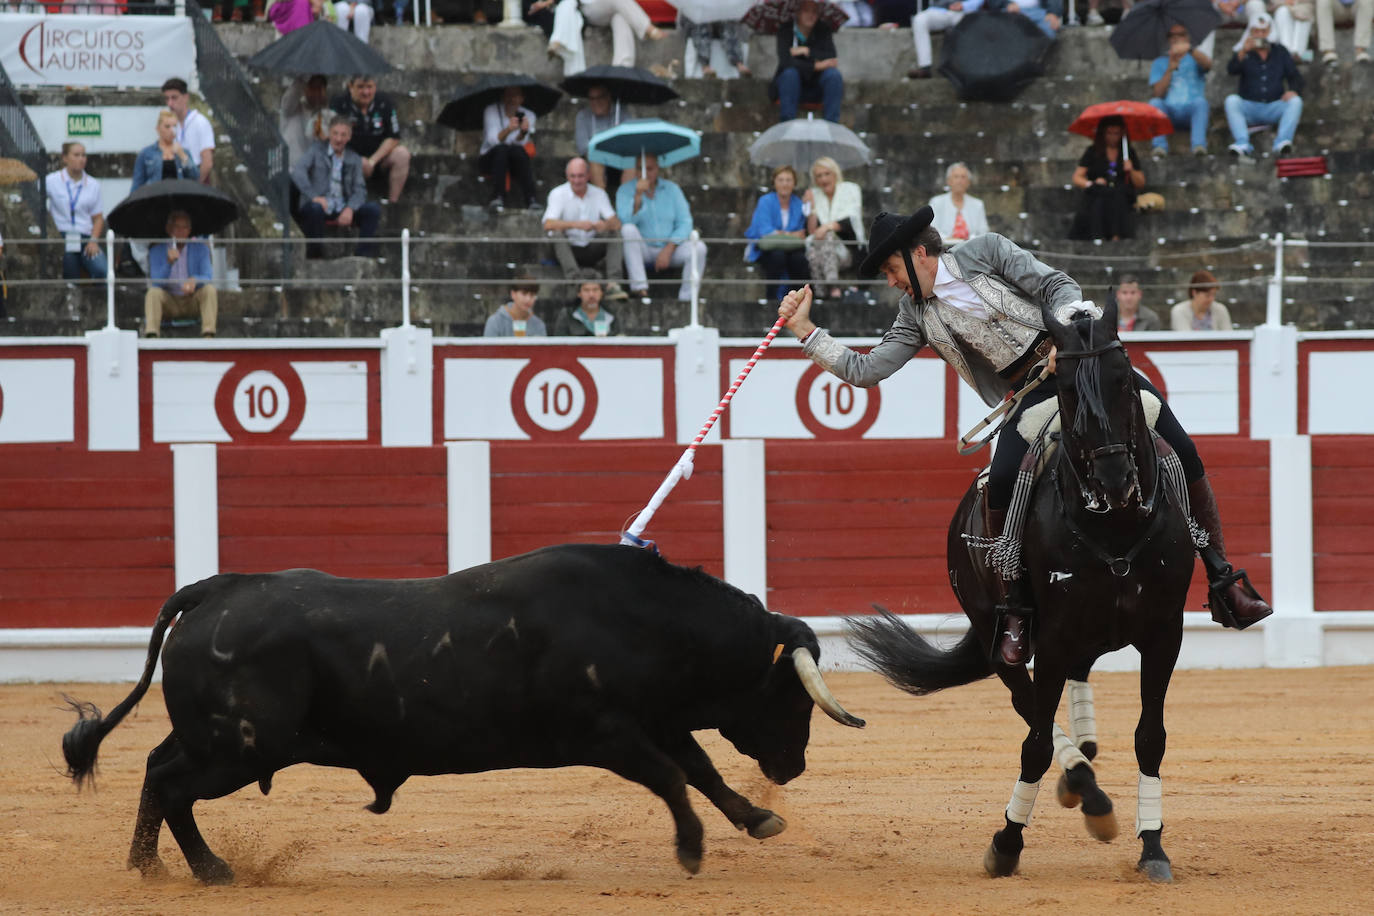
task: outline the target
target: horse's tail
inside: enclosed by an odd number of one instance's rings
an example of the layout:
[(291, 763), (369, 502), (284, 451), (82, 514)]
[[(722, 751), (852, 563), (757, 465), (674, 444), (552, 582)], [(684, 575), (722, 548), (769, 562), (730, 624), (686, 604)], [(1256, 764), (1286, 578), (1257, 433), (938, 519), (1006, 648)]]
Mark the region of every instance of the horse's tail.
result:
[(875, 605), (876, 614), (866, 618), (847, 618), (848, 641), (857, 654), (896, 687), (914, 695), (923, 695), (947, 688), (961, 686), (989, 676), (993, 670), (975, 632), (971, 629), (949, 650), (941, 650), (886, 609)]
[(150, 686), (166, 631), (177, 616), (192, 609), (204, 599), (212, 579), (206, 579), (180, 590), (165, 602), (154, 624), (143, 674), (131, 693), (105, 716), (94, 704), (75, 700), (64, 695), (67, 705), (78, 714), (78, 721), (62, 738), (62, 751), (68, 767), (66, 775), (73, 779), (78, 788), (93, 779), (99, 746), (103, 740), (141, 700)]

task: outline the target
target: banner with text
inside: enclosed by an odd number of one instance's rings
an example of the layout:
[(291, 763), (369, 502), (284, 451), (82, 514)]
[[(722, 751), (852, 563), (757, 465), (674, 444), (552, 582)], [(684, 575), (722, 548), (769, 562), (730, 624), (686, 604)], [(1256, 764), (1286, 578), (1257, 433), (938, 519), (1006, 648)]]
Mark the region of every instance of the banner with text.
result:
[(191, 23), (186, 17), (4, 14), (0, 36), (0, 63), (16, 85), (159, 87), (169, 78), (180, 77), (196, 88), (196, 51)]

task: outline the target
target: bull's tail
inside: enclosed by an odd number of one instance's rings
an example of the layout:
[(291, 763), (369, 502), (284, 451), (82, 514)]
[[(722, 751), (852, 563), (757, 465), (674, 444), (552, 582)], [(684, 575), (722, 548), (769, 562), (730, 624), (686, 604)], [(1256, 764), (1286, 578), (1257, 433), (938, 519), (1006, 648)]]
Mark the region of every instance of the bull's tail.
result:
[(180, 590), (165, 602), (154, 624), (143, 674), (131, 693), (105, 716), (94, 704), (63, 697), (78, 716), (78, 721), (62, 738), (62, 749), (68, 768), (66, 774), (80, 787), (93, 779), (99, 746), (103, 740), (143, 698), (151, 684), (166, 631), (178, 615), (195, 607), (203, 598), (208, 579)]
[(895, 686), (914, 695), (923, 695), (947, 688), (961, 686), (989, 676), (993, 671), (975, 632), (971, 629), (949, 650), (940, 649), (884, 608), (875, 605), (876, 614), (865, 618), (847, 618), (848, 641), (856, 653)]

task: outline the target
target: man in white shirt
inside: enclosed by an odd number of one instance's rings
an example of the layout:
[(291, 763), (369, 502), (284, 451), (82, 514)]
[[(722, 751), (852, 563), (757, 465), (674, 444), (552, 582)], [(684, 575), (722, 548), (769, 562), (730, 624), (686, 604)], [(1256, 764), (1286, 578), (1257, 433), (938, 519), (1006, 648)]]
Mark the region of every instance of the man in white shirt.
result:
[(606, 191), (589, 183), (590, 170), (587, 160), (578, 157), (570, 160), (565, 169), (566, 182), (550, 191), (543, 219), (543, 228), (552, 236), (555, 253), (566, 278), (574, 278), (582, 268), (592, 267), (605, 260), (605, 275), (612, 279), (607, 288), (607, 299), (623, 299), (627, 296), (615, 279), (623, 275), (623, 245), (619, 237), (620, 224)]
[(210, 184), (214, 160), (214, 130), (209, 120), (198, 111), (189, 108), (188, 84), (180, 78), (171, 78), (162, 85), (162, 93), (166, 105), (178, 118), (177, 140), (199, 166), (201, 183)]

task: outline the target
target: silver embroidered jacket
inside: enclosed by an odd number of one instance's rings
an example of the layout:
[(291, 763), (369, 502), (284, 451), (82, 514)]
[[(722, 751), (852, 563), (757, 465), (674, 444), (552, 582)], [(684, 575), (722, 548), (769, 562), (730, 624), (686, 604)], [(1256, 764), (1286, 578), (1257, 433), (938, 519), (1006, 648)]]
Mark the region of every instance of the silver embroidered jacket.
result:
[(821, 366), (851, 384), (871, 388), (900, 369), (922, 346), (929, 345), (991, 406), (998, 405), (1010, 389), (1010, 383), (998, 374), (1023, 358), (1036, 343), (1048, 354), (1042, 335), (1045, 329), (1044, 312), (1082, 300), (1081, 288), (1068, 275), (1041, 262), (1003, 236), (991, 233), (972, 239), (941, 255), (942, 263), (953, 276), (968, 283), (984, 302), (991, 316), (984, 320), (933, 299), (914, 304), (910, 295), (900, 299), (898, 316), (879, 344), (863, 355), (835, 341), (824, 329), (817, 328), (806, 341), (803, 352)]

